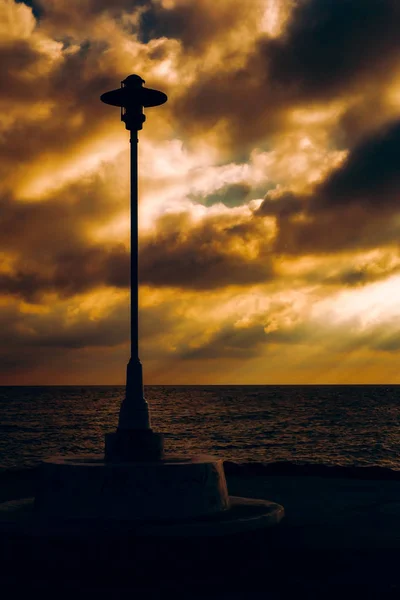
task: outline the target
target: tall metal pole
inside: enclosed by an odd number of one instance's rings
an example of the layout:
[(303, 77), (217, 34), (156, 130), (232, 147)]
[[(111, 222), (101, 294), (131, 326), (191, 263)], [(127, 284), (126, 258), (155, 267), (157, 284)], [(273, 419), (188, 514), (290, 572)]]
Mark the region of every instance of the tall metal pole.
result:
[(115, 460), (126, 460), (138, 458), (150, 460), (155, 457), (161, 457), (163, 451), (161, 434), (156, 434), (151, 430), (148, 404), (144, 398), (142, 365), (139, 358), (139, 341), (138, 318), (139, 302), (138, 257), (138, 131), (142, 129), (145, 118), (143, 111), (144, 107), (157, 106), (166, 102), (167, 96), (162, 92), (143, 87), (144, 80), (137, 75), (130, 75), (121, 84), (121, 88), (103, 94), (100, 99), (107, 104), (121, 107), (121, 118), (130, 133), (130, 211), (131, 237), (130, 291), (131, 295), (130, 306), (131, 354), (127, 369), (126, 393), (120, 409), (118, 426), (116, 434), (106, 434), (106, 459)]
[(138, 238), (139, 231), (138, 228), (138, 131), (131, 131), (130, 142), (130, 176), (131, 198), (130, 208), (131, 218), (131, 241), (130, 245), (131, 249), (131, 311), (131, 358), (137, 357), (139, 361), (139, 323), (138, 319), (139, 299), (139, 285)]
[(131, 297), (130, 304), (131, 354), (127, 369), (126, 395), (120, 409), (118, 430), (150, 430), (150, 420), (148, 404), (144, 397), (142, 365), (139, 356), (139, 300), (138, 255), (138, 129), (132, 129), (130, 140), (130, 192), (131, 196), (130, 203), (131, 238), (130, 293)]

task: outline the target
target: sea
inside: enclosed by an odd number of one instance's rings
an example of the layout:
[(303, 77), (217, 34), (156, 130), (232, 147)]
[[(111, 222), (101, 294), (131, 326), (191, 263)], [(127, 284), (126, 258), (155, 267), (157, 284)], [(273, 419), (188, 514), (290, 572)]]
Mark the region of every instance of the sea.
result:
[[(319, 464), (341, 466), (377, 466), (400, 470), (400, 386), (381, 385), (325, 386), (264, 385), (260, 386), (145, 386), (145, 395), (150, 407), (152, 427), (156, 432), (164, 432), (166, 452), (179, 455), (210, 454), (238, 463), (256, 462), (269, 463), (283, 461), (302, 464)], [(23, 469), (36, 466), (44, 459), (54, 455), (103, 453), (104, 434), (116, 430), (119, 407), (124, 395), (124, 386), (54, 386), (32, 387), (2, 386), (0, 390), (0, 471)]]

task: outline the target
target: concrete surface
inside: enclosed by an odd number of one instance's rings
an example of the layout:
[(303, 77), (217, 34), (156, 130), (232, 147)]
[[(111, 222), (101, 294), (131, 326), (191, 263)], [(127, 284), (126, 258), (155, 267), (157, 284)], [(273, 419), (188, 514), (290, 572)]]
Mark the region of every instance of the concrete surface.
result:
[[(267, 499), (284, 505), (286, 516), (278, 526), (259, 533), (242, 534), (214, 539), (133, 539), (129, 536), (112, 539), (99, 536), (79, 544), (65, 543), (60, 539), (38, 541), (2, 536), (0, 544), (2, 589), (15, 596), (16, 592), (57, 592), (57, 598), (95, 594), (97, 598), (108, 597), (123, 598), (134, 593), (147, 598), (159, 598), (161, 592), (171, 598), (248, 600), (292, 598), (321, 599), (368, 598), (400, 600), (400, 473), (366, 469), (351, 471), (352, 477), (346, 476), (346, 469), (339, 470), (340, 478), (334, 468), (318, 469), (319, 476), (310, 475), (308, 467), (303, 470), (286, 465), (274, 468), (274, 474), (258, 465), (238, 469), (228, 465), (226, 471), (229, 493), (233, 495)], [(0, 501), (34, 496), (37, 476), (33, 470), (19, 473), (9, 473), (0, 478)], [(278, 468), (286, 474), (277, 475)]]

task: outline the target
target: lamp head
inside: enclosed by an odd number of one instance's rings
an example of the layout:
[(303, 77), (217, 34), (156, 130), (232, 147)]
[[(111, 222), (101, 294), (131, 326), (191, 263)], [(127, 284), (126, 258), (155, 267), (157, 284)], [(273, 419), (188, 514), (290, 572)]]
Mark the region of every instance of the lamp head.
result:
[(143, 87), (144, 80), (136, 74), (132, 74), (121, 82), (121, 88), (104, 93), (100, 97), (101, 101), (107, 104), (121, 107), (121, 119), (125, 124), (127, 130), (141, 130), (146, 117), (143, 113), (143, 108), (158, 106), (167, 102), (167, 95), (157, 90)]
[(121, 83), (126, 87), (133, 89), (142, 87), (145, 82), (141, 77), (135, 74), (132, 74), (125, 78)]

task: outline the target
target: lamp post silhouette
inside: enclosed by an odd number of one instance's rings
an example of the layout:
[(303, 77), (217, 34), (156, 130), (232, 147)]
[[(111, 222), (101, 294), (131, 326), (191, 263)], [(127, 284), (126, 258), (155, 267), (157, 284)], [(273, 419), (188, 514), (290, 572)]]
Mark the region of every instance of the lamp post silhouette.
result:
[(162, 435), (153, 432), (150, 425), (149, 408), (144, 396), (142, 366), (139, 356), (138, 303), (139, 282), (138, 277), (138, 131), (142, 129), (146, 117), (143, 113), (143, 108), (158, 106), (167, 102), (167, 95), (160, 91), (143, 87), (144, 81), (140, 76), (133, 74), (122, 81), (120, 88), (102, 94), (100, 98), (104, 103), (121, 108), (121, 119), (125, 124), (126, 129), (130, 131), (130, 157), (131, 261), (131, 355), (127, 368), (126, 393), (120, 409), (118, 426), (116, 434), (106, 434), (105, 460), (157, 459), (162, 457), (163, 453)]
[(140, 535), (203, 535), (205, 526), (206, 535), (218, 535), (267, 527), (279, 523), (284, 513), (283, 507), (269, 501), (232, 497), (228, 493), (222, 458), (203, 455), (188, 456), (173, 455), (164, 457), (162, 434), (153, 432), (150, 426), (149, 411), (143, 392), (142, 366), (139, 359), (138, 345), (138, 212), (137, 135), (145, 120), (143, 108), (164, 104), (168, 97), (161, 92), (143, 87), (144, 80), (137, 75), (131, 75), (121, 82), (121, 88), (101, 95), (103, 103), (121, 107), (121, 118), (131, 135), (131, 356), (127, 368), (126, 394), (121, 406), (118, 426), (115, 433), (105, 434), (105, 455), (72, 456), (54, 456), (41, 464), (41, 482), (35, 498), (35, 514), (57, 524), (61, 518), (62, 531), (69, 519), (80, 522), (80, 531), (93, 531), (93, 523), (105, 525), (107, 533), (116, 523), (115, 533), (120, 532), (121, 524), (134, 523)]

